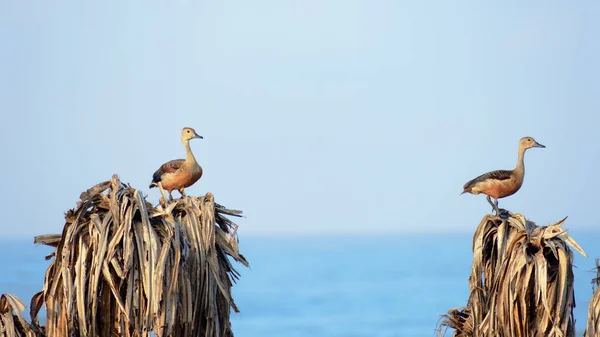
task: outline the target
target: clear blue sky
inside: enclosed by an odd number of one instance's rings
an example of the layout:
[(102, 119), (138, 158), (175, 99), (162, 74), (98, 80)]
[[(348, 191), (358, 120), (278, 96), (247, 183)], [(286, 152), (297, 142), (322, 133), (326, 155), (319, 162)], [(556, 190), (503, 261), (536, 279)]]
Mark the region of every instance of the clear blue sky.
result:
[(490, 207), (483, 196), (459, 195), (466, 181), (489, 170), (514, 168), (519, 137), (532, 136), (548, 148), (527, 151), (525, 183), (517, 195), (500, 200), (500, 206), (522, 213), (542, 226), (568, 215), (567, 228), (598, 228), (600, 123), (600, 1), (528, 1), (479, 2), (451, 1), (258, 0), (254, 1), (4, 1), (0, 3), (0, 124), (2, 195), (2, 237), (60, 232), (64, 222), (63, 213), (75, 205), (81, 191), (116, 174), (157, 201), (159, 192), (147, 189), (153, 172), (165, 161), (185, 156), (178, 136), (182, 127), (192, 126), (205, 138), (191, 143), (205, 176), (187, 192), (198, 196), (211, 190), (220, 204), (243, 210), (248, 218), (239, 221), (241, 234), (262, 233), (472, 231)]

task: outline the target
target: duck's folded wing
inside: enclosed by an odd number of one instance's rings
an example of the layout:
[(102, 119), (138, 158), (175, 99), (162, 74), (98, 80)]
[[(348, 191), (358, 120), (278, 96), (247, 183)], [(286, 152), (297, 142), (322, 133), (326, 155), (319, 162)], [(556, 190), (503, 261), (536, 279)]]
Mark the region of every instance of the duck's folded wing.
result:
[(173, 160), (163, 164), (153, 175), (153, 182), (157, 182), (161, 181), (161, 177), (165, 174), (173, 173), (177, 171), (184, 164), (185, 160), (183, 159), (176, 159), (178, 160)]
[(498, 181), (510, 179), (512, 172), (513, 171), (507, 170), (496, 170), (481, 175), (469, 181), (465, 184), (463, 188), (466, 190), (469, 189), (478, 183), (487, 180), (498, 180)]

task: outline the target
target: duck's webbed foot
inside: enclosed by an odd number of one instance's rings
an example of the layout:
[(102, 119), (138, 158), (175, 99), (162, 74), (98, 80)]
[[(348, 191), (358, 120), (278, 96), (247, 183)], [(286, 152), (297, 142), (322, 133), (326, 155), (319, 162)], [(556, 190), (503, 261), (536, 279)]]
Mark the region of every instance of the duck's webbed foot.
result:
[(509, 219), (507, 218), (511, 215), (510, 214), (507, 210), (503, 209), (500, 209), (498, 206), (498, 201), (499, 200), (495, 199), (494, 206), (494, 210), (497, 216), (504, 219)]

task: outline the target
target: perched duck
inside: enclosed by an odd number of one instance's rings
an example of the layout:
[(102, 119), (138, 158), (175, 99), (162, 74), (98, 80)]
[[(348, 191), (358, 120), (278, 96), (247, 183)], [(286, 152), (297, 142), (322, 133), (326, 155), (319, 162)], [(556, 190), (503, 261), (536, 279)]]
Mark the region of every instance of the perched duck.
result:
[[(499, 215), (498, 203), (498, 199), (512, 195), (520, 189), (523, 183), (525, 170), (524, 167), (524, 155), (526, 150), (534, 147), (545, 148), (545, 146), (540, 144), (531, 137), (524, 137), (520, 139), (518, 151), (518, 160), (515, 170), (498, 170), (489, 172), (469, 181), (464, 185), (462, 194), (469, 193), (476, 195), (481, 193), (487, 195), (487, 201), (491, 204), (497, 215)], [(493, 204), (490, 197), (495, 198)]]
[(181, 139), (186, 151), (186, 159), (181, 159), (173, 160), (163, 164), (153, 175), (153, 179), (149, 187), (150, 188), (156, 187), (162, 185), (162, 189), (169, 191), (169, 197), (172, 199), (171, 191), (177, 190), (184, 196), (184, 189), (192, 185), (201, 178), (203, 172), (201, 167), (197, 162), (190, 148), (189, 141), (195, 138), (203, 139), (203, 137), (197, 134), (193, 128), (186, 127), (182, 129)]

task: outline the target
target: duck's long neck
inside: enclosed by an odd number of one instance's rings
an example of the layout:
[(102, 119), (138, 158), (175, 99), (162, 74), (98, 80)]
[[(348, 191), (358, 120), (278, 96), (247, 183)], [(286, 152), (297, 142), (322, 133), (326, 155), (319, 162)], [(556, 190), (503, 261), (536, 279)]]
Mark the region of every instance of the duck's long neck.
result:
[(515, 173), (520, 176), (524, 176), (525, 169), (524, 166), (524, 160), (525, 148), (519, 148), (517, 166), (516, 164)]
[(191, 163), (189, 164), (196, 163), (196, 160), (191, 150), (190, 143), (189, 145), (189, 140), (187, 140), (183, 142), (185, 148), (186, 154), (186, 163)]

